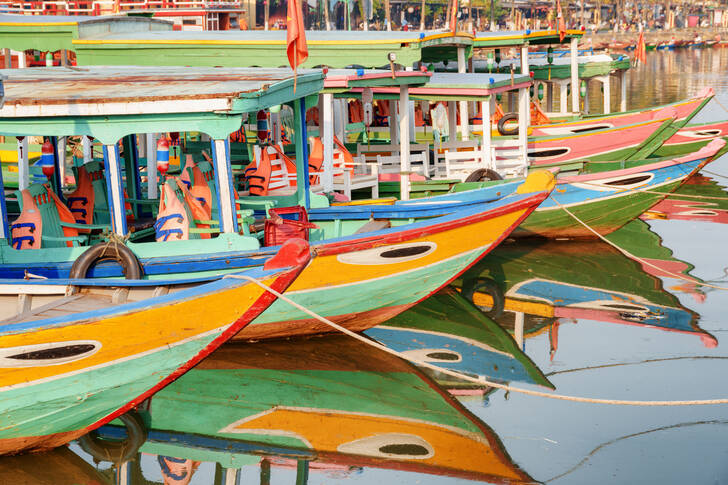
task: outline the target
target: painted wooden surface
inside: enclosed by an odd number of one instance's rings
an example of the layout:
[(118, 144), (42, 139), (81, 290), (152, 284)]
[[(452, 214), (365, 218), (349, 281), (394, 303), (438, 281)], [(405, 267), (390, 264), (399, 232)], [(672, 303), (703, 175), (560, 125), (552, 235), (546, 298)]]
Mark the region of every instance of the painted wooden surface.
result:
[(149, 453), (171, 453), (182, 459), (195, 452), (198, 460), (205, 457), (200, 450), (218, 451), (206, 459), (231, 461), (243, 454), (280, 456), (311, 460), (312, 466), (366, 466), (497, 482), (510, 481), (515, 483), (531, 480), (510, 459), (493, 431), (424, 375), (404, 361), (344, 336), (334, 336), (307, 340), (224, 346), (195, 369), (156, 396), (151, 403), (151, 433), (141, 451)]

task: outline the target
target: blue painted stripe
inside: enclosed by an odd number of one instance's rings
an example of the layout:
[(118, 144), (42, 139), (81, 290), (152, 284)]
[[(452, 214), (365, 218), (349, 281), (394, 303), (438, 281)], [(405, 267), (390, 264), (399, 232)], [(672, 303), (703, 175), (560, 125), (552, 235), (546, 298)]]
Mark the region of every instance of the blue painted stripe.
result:
[[(203, 295), (214, 293), (226, 289), (234, 288), (249, 284), (249, 281), (231, 278), (221, 278), (215, 281), (180, 290), (173, 293), (143, 300), (86, 312), (26, 322), (0, 325), (0, 336), (16, 334), (43, 329), (62, 326), (86, 320), (97, 320), (136, 311), (148, 309), (197, 298)], [(259, 268), (240, 273), (259, 279), (263, 279), (282, 272), (286, 270), (267, 271)], [(41, 284), (34, 281), (29, 281), (28, 284)], [(44, 283), (48, 280), (40, 280)]]

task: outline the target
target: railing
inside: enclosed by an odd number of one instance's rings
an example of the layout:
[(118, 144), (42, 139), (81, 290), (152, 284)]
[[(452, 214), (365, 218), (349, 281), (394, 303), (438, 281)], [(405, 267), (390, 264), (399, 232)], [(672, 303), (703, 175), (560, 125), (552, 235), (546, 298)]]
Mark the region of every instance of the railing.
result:
[(50, 0), (36, 1), (0, 0), (0, 12), (40, 15), (98, 15), (106, 13), (112, 13), (135, 10), (183, 10), (187, 9), (204, 10), (212, 10), (224, 8), (243, 8), (240, 0), (215, 1), (199, 0), (91, 0), (87, 1), (81, 0)]

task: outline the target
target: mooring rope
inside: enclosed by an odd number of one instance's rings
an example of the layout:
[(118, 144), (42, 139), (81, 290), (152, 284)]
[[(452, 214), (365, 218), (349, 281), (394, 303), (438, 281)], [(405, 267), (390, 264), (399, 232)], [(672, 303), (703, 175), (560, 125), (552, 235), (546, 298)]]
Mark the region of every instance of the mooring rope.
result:
[(404, 355), (400, 352), (358, 334), (322, 316), (299, 304), (255, 278), (245, 275), (226, 275), (222, 278), (232, 278), (250, 281), (287, 303), (317, 320), (365, 344), (420, 366), (454, 377), (483, 386), (487, 386), (513, 392), (534, 396), (567, 401), (602, 404), (640, 406), (678, 406), (728, 404), (728, 399), (695, 400), (661, 401), (621, 400), (581, 397), (550, 393), (514, 387), (490, 381), (483, 378), (477, 378), (448, 369), (439, 367), (419, 359)]
[(600, 239), (620, 252), (629, 258), (658, 270), (663, 273), (667, 274), (677, 279), (681, 279), (695, 284), (720, 290), (728, 290), (728, 287), (723, 287), (700, 281), (682, 274), (669, 271), (633, 254), (614, 243), (599, 233), (557, 201), (550, 194), (549, 197), (555, 204), (569, 215), (576, 221)]

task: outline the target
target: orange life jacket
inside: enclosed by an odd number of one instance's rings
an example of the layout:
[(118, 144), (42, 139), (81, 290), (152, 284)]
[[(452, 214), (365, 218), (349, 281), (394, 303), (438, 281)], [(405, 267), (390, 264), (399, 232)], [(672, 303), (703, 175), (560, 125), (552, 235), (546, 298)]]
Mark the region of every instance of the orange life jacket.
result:
[[(75, 191), (68, 195), (67, 199), (70, 211), (74, 214), (75, 222), (81, 224), (92, 224), (95, 205), (95, 193), (92, 182), (92, 179), (84, 165), (77, 167), (77, 186)], [(79, 229), (79, 233), (87, 233), (91, 230), (85, 229)]]
[[(206, 217), (198, 217), (198, 219), (210, 219), (212, 214), (212, 194), (205, 176), (193, 160), (191, 155), (187, 155), (185, 166), (180, 176), (181, 180), (188, 189), (191, 194), (207, 212)], [(189, 171), (192, 171), (192, 180), (190, 180)]]
[(552, 123), (552, 122), (536, 102), (531, 102), (530, 111), (531, 125), (539, 125), (548, 124)]
[(496, 103), (496, 105), (494, 113), (492, 117), (491, 118), (491, 123), (496, 124), (505, 114), (502, 107), (500, 103)]
[[(194, 220), (209, 220), (211, 216), (211, 210), (209, 205), (204, 206), (187, 188), (187, 186), (177, 177), (175, 181), (182, 192), (183, 193), (185, 202), (189, 208)], [(192, 225), (199, 228), (208, 228), (211, 227), (207, 224), (192, 222)], [(205, 233), (200, 234), (201, 239), (209, 239), (212, 235)]]
[(23, 210), (20, 215), (11, 225), (11, 230), (12, 244), (15, 249), (41, 249), (42, 218), (39, 210), (33, 198), (27, 189), (22, 191)]
[(356, 123), (363, 122), (363, 106), (361, 101), (357, 99), (351, 100), (348, 105), (349, 119), (350, 123)]
[[(320, 172), (322, 168), (324, 159), (323, 151), (324, 151), (323, 143), (319, 137), (311, 137), (311, 151), (309, 155), (308, 165), (311, 172)], [(310, 175), (310, 184), (314, 185), (318, 184), (320, 179), (318, 175)]]
[(270, 181), (270, 177), (272, 169), (269, 157), (267, 150), (261, 150), (261, 159), (258, 161), (254, 161), (249, 164), (245, 171), (245, 176), (248, 182), (249, 193), (252, 195), (264, 196), (268, 194), (268, 188)]
[(162, 188), (157, 219), (154, 225), (157, 241), (180, 240), (185, 240), (189, 239), (189, 233), (190, 221), (184, 206), (180, 200), (176, 196), (175, 192), (169, 185), (165, 183)]
[(424, 117), (422, 109), (419, 103), (418, 102), (415, 106), (414, 110), (415, 118), (415, 125), (416, 127), (420, 127), (425, 125)]

